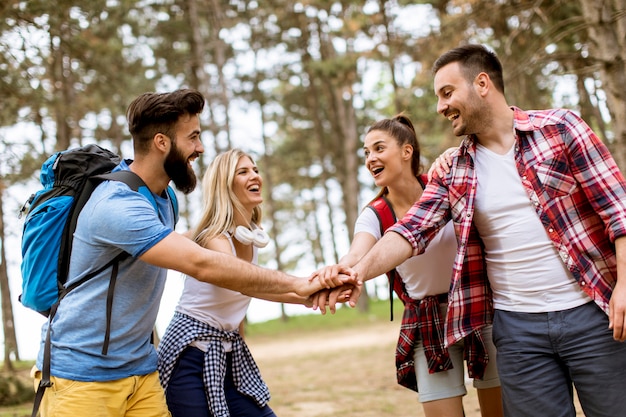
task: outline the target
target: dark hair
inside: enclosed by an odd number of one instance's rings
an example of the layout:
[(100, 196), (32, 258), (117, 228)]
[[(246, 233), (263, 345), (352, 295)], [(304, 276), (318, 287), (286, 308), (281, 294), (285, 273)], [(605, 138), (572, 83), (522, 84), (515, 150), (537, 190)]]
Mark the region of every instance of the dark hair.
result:
[[(401, 113), (392, 118), (380, 120), (371, 125), (367, 130), (366, 134), (375, 131), (381, 131), (385, 132), (395, 139), (399, 146), (409, 144), (413, 149), (411, 168), (412, 172), (415, 177), (420, 176), (422, 169), (420, 147), (416, 132), (412, 122), (405, 114)], [(374, 200), (388, 192), (387, 187), (383, 187)]]
[(482, 72), (488, 74), (497, 90), (504, 94), (504, 86), (502, 66), (496, 54), (482, 45), (470, 44), (455, 48), (445, 53), (438, 58), (433, 65), (432, 72), (435, 75), (442, 67), (455, 62), (459, 63), (465, 78), (468, 82), (473, 82), (477, 75)]
[(202, 112), (205, 104), (204, 97), (198, 91), (190, 89), (182, 89), (167, 93), (145, 93), (136, 98), (129, 106), (127, 110), (127, 118), (135, 152), (143, 153), (149, 149), (149, 143), (158, 132), (166, 135), (174, 140), (174, 128), (180, 117), (184, 115), (196, 115)]

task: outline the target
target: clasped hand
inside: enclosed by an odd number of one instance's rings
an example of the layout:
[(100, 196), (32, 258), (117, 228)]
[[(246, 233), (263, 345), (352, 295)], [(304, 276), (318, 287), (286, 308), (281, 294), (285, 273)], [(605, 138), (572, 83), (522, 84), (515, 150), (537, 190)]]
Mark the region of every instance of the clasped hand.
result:
[[(347, 303), (354, 308), (362, 290), (362, 282), (358, 280), (357, 274), (349, 267), (341, 264), (337, 264), (321, 268), (311, 274), (309, 281), (318, 280), (324, 288), (313, 294), (310, 298), (313, 310), (319, 309), (322, 314), (326, 313), (327, 306), (333, 315), (336, 310), (336, 303)], [(350, 276), (353, 280), (349, 280)]]

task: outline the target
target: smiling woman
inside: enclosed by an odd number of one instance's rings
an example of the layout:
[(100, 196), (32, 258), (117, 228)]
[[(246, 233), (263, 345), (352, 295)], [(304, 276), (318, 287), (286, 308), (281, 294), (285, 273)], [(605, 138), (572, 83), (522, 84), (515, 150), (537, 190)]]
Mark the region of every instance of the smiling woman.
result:
[[(172, 319), (159, 346), (159, 373), (165, 390), (168, 405), (173, 417), (189, 416), (223, 415), (228, 409), (233, 416), (275, 416), (268, 404), (269, 392), (242, 337), (242, 326), (251, 301), (249, 296), (197, 280), (186, 276), (182, 293)], [(216, 156), (203, 177), (204, 210), (198, 225), (193, 229), (192, 238), (201, 245), (212, 250), (234, 255), (241, 259), (257, 264), (257, 249), (268, 244), (270, 237), (260, 228), (263, 181), (256, 165), (249, 155), (236, 148)], [(268, 300), (305, 304), (307, 300), (292, 293), (279, 296), (266, 295)], [(233, 374), (244, 375), (244, 378), (234, 378)]]

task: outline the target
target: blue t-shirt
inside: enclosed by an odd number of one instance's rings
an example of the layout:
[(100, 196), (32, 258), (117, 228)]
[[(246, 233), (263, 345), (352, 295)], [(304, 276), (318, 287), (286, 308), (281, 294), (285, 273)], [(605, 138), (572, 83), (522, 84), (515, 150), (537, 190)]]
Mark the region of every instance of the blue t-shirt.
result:
[[(120, 262), (113, 300), (110, 339), (107, 356), (102, 354), (106, 325), (106, 302), (111, 274), (111, 267), (72, 290), (62, 301), (52, 322), (51, 349), (51, 374), (58, 377), (81, 381), (109, 381), (136, 375), (143, 375), (156, 371), (157, 357), (151, 338), (165, 284), (167, 270), (145, 263), (137, 258), (172, 232), (174, 225), (174, 216), (170, 201), (154, 194), (159, 210), (158, 216), (151, 202), (139, 193), (131, 190), (126, 184), (116, 181), (106, 181), (97, 187), (79, 216), (74, 237), (68, 283), (74, 282), (109, 262), (123, 250), (133, 255)], [(42, 330), (42, 340), (36, 365), (41, 369), (43, 360), (43, 351), (48, 323), (44, 323)], [(123, 162), (122, 169), (129, 169)]]

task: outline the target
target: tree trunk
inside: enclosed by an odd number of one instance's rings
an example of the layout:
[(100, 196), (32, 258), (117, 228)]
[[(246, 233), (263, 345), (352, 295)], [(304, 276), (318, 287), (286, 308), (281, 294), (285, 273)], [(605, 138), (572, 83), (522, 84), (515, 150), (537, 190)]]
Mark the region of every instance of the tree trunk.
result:
[(626, 172), (626, 91), (624, 87), (626, 83), (626, 12), (624, 6), (624, 0), (580, 0), (581, 9), (587, 24), (587, 29), (590, 41), (589, 48), (591, 59), (597, 63), (603, 90), (606, 94), (608, 107), (612, 120), (614, 138), (609, 145), (616, 161), (622, 172)]
[[(227, 60), (227, 50), (228, 46), (220, 37), (220, 32), (222, 28), (222, 22), (224, 17), (219, 0), (212, 0), (207, 3), (209, 9), (209, 19), (210, 41), (213, 63), (216, 67), (217, 71), (217, 78), (218, 90), (216, 94), (216, 102), (222, 105), (223, 119), (222, 132), (226, 134), (226, 143), (225, 147), (220, 148), (218, 141), (218, 137), (216, 134), (216, 149), (226, 150), (232, 148), (229, 110), (230, 108), (230, 100), (228, 94), (227, 77), (224, 72), (224, 70)], [(215, 109), (213, 113), (215, 116)]]
[(4, 181), (0, 182), (0, 269), (0, 295), (4, 341), (4, 371), (13, 372), (12, 359), (19, 362), (19, 356), (14, 321), (7, 268), (5, 236), (4, 230), (3, 211)]
[[(275, 260), (277, 269), (282, 271), (284, 266), (281, 260), (282, 250), (278, 242), (277, 238), (280, 231), (275, 216), (275, 205), (272, 195), (272, 191), (274, 187), (273, 177), (269, 168), (272, 164), (271, 147), (268, 138), (265, 133), (266, 125), (265, 104), (262, 98), (262, 92), (259, 88), (257, 83), (255, 83), (254, 89), (259, 105), (261, 121), (261, 134), (263, 143), (264, 151), (261, 156), (260, 164), (263, 167), (262, 174), (266, 198), (263, 204), (263, 212), (265, 218), (269, 218), (271, 225), (268, 233), (274, 245), (275, 251)], [(284, 303), (280, 303), (280, 319), (284, 322), (288, 321), (288, 316), (286, 312)]]

